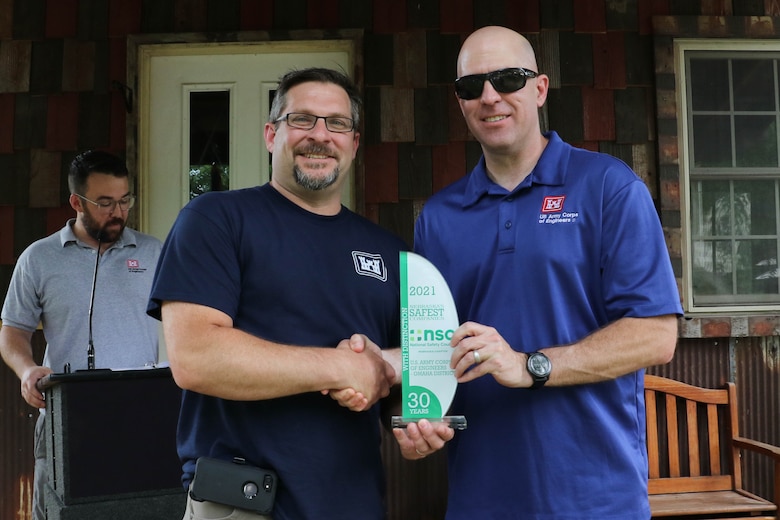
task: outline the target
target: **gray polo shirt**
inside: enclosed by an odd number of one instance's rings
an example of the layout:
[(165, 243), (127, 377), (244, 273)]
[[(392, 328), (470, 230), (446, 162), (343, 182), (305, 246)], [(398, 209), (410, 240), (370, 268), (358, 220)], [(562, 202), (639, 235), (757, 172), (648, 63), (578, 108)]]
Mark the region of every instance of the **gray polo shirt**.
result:
[[(47, 343), (44, 364), (57, 372), (62, 372), (67, 362), (72, 370), (87, 369), (88, 321), (91, 291), (96, 260), (96, 249), (78, 240), (71, 229), (75, 219), (71, 219), (60, 231), (33, 243), (22, 253), (15, 267), (0, 318), (4, 324), (33, 332), (41, 322)], [(162, 243), (154, 237), (126, 228), (118, 241), (105, 251), (99, 261), (94, 300), (92, 326), (96, 368), (134, 368), (157, 362), (159, 322), (146, 314), (146, 307)]]

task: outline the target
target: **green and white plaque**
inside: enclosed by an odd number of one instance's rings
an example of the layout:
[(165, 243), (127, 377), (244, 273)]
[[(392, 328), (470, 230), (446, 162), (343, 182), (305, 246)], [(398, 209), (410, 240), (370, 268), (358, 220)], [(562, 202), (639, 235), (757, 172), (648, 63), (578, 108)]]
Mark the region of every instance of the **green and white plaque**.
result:
[(436, 267), (424, 257), (411, 252), (400, 252), (402, 385), (402, 416), (393, 416), (392, 427), (404, 427), (409, 423), (424, 419), (434, 422), (445, 422), (455, 429), (465, 429), (467, 424), (464, 416), (446, 416), (454, 397), (457, 386), (457, 381), (450, 366), (452, 351), (450, 340), (459, 323), (456, 308), (448, 285)]

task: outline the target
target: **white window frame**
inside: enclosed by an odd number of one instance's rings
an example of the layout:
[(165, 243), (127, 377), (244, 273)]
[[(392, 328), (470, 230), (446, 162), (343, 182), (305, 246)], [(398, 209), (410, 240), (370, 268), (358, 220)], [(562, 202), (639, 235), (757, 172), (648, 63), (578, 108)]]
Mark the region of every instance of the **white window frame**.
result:
[[(688, 111), (687, 75), (685, 54), (691, 51), (734, 52), (780, 52), (780, 40), (697, 39), (675, 39), (674, 44), (674, 59), (678, 116), (678, 132), (679, 162), (681, 175), (680, 184), (680, 198), (682, 221), (681, 237), (682, 241), (683, 277), (682, 285), (684, 308), (686, 314), (731, 315), (763, 313), (777, 313), (780, 309), (780, 303), (719, 305), (695, 305), (693, 290), (693, 261), (691, 185), (690, 162), (691, 158)], [(766, 178), (780, 179), (780, 174)], [(724, 177), (724, 179), (734, 179), (734, 177)]]

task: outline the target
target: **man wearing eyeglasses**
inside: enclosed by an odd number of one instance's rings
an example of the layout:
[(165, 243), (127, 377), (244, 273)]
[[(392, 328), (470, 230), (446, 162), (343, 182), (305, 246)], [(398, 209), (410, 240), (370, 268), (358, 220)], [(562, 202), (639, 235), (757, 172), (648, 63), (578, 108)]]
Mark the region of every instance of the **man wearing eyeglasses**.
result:
[[(77, 156), (71, 164), (68, 179), (71, 194), (68, 201), (77, 214), (60, 231), (33, 243), (21, 254), (16, 264), (2, 311), (0, 334), (0, 352), (4, 361), (21, 380), (21, 395), (30, 406), (45, 410), (44, 396), (35, 384), (49, 373), (92, 368), (128, 368), (152, 365), (158, 361), (158, 323), (144, 313), (161, 246), (159, 239), (126, 228), (128, 213), (136, 201), (130, 190), (127, 168), (122, 160), (106, 151), (87, 151)], [(44, 489), (46, 481), (46, 446), (43, 438), (44, 416), (41, 412), (35, 430), (35, 480), (33, 494), (33, 519), (44, 520)], [(40, 323), (47, 343), (42, 366), (34, 360), (31, 338)], [(91, 307), (93, 325), (88, 324)]]
[(624, 163), (612, 157), (571, 147), (554, 132), (541, 132), (538, 112), (546, 100), (550, 79), (539, 70), (531, 44), (519, 34), (504, 27), (484, 27), (466, 38), (458, 58), (455, 92), (467, 125), (482, 147), (483, 157), (470, 174), (429, 198), (415, 226), (415, 249), (438, 266), (450, 286), (463, 324), (454, 332), (452, 364), (460, 383), (450, 412), (467, 416), (469, 426), (449, 443), (449, 486), (447, 519), (600, 520), (649, 519), (643, 385), (643, 367), (666, 363), (673, 357), (677, 335), (676, 315), (683, 313), (658, 216), (646, 186)]
[[(148, 310), (162, 320), (171, 367), (176, 382), (184, 389), (177, 441), (186, 489), (194, 479), (184, 518), (191, 520), (211, 518), (253, 519), (270, 517), (252, 513), (253, 502), (234, 502), (208, 494), (218, 483), (202, 472), (198, 459), (243, 460), (243, 464), (278, 474), (273, 520), (338, 519), (379, 520), (385, 518), (384, 483), (380, 452), (379, 401), (400, 378), (381, 349), (400, 345), (399, 251), (407, 249), (402, 240), (341, 205), (341, 192), (359, 145), (360, 97), (348, 77), (333, 70), (315, 68), (293, 71), (281, 77), (264, 131), (266, 148), (272, 153), (272, 179), (268, 184), (247, 189), (201, 195), (182, 209), (165, 243)], [(393, 364), (401, 360), (396, 347)]]

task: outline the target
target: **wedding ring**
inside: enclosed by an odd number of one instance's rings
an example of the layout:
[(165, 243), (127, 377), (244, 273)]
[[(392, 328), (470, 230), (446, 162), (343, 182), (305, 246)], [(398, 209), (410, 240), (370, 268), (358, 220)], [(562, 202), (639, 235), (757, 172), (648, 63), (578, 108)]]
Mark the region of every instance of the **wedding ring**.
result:
[(480, 364), (482, 361), (479, 354), (477, 350), (474, 350), (473, 353), (475, 364)]
[(419, 449), (415, 448), (416, 453), (421, 456), (425, 457), (426, 455), (418, 450)]

